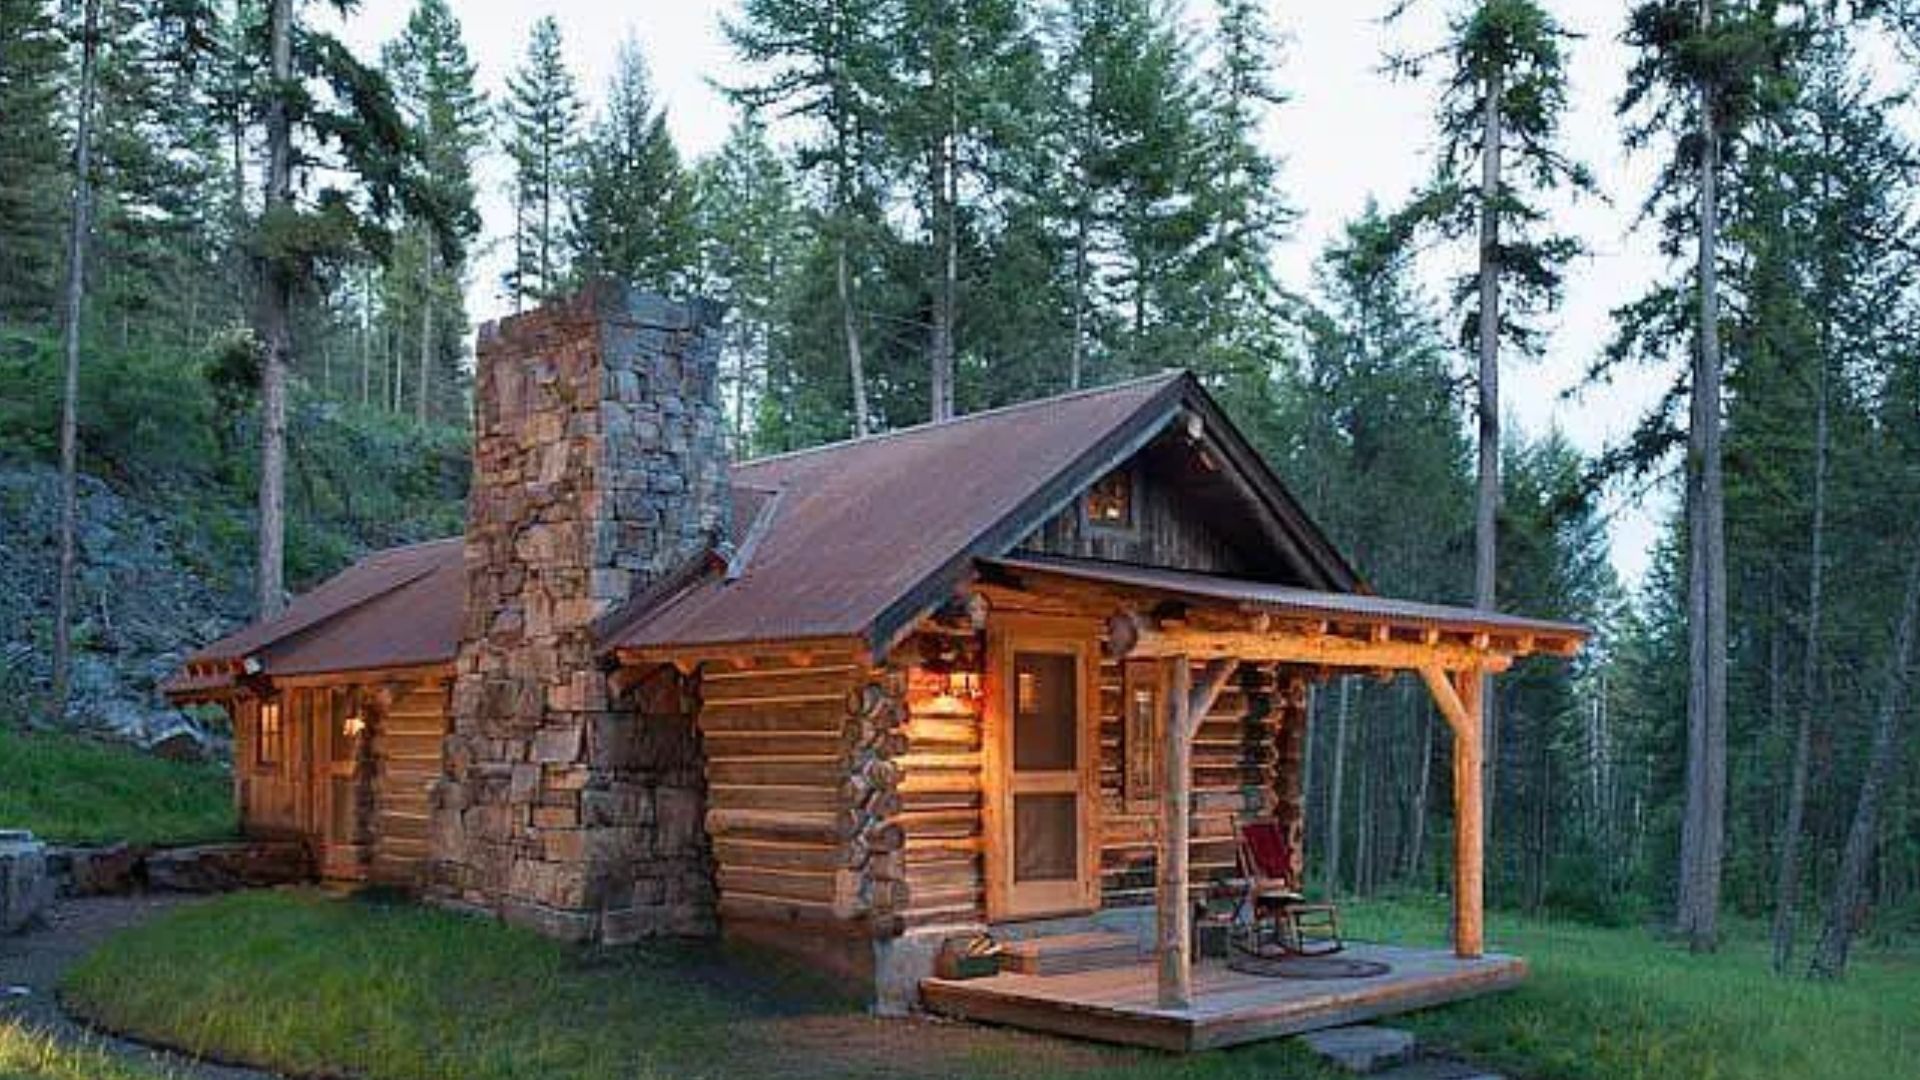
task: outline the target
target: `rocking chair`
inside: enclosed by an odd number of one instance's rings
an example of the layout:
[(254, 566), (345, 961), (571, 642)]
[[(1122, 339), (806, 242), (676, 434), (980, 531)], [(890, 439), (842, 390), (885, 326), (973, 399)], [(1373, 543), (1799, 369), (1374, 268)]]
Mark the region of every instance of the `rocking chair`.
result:
[(1343, 949), (1336, 906), (1330, 903), (1309, 903), (1298, 889), (1292, 873), (1293, 860), (1290, 842), (1278, 823), (1268, 820), (1241, 825), (1238, 838), (1239, 862), (1244, 887), (1234, 914), (1234, 945), (1245, 952), (1263, 956), (1290, 955), (1327, 955)]

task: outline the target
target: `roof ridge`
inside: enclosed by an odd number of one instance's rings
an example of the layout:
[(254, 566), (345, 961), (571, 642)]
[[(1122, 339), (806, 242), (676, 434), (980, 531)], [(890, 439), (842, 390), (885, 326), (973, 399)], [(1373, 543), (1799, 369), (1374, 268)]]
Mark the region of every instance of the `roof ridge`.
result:
[(1099, 386), (1002, 405), (937, 421), (928, 421), (862, 436), (782, 452), (733, 463), (734, 470), (877, 442), (898, 437), (962, 424), (1014, 412), (1137, 388), (1156, 383), (1171, 382), (1190, 373), (1185, 368), (1168, 368), (1154, 373)]

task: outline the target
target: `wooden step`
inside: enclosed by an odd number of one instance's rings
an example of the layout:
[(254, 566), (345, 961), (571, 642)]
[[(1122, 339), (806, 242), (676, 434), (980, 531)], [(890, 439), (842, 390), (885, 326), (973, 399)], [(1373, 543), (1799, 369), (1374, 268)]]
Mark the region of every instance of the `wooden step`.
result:
[(1002, 970), (1031, 975), (1056, 975), (1127, 967), (1142, 962), (1140, 943), (1132, 935), (1092, 931), (1042, 937), (1005, 943), (1002, 947)]

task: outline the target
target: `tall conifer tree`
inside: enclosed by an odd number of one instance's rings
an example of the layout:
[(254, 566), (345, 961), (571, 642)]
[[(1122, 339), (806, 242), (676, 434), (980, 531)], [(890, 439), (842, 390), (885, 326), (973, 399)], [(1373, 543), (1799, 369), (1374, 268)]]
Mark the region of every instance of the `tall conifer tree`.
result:
[(646, 64), (637, 42), (630, 38), (622, 44), (601, 116), (595, 121), (582, 148), (578, 198), (572, 217), (572, 257), (581, 275), (610, 274), (649, 288), (672, 291), (684, 287), (694, 269), (697, 256), (692, 228), (693, 186), (682, 165), (662, 111), (654, 102)]
[(571, 72), (565, 65), (558, 22), (550, 15), (535, 22), (522, 63), (508, 78), (508, 94), (503, 104), (506, 151), (513, 165), (514, 261), (504, 282), (516, 305), (551, 298), (561, 290), (568, 274), (565, 230), (574, 180), (581, 107)]

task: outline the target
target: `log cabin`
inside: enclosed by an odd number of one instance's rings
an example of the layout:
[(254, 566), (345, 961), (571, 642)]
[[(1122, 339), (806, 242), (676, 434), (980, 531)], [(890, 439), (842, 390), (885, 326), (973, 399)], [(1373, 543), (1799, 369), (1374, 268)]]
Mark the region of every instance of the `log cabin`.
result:
[[(614, 945), (653, 935), (727, 935), (797, 952), (852, 983), (883, 1012), (915, 1008), (1185, 1050), (1295, 1031), (1511, 984), (1524, 963), (1484, 952), (1481, 915), (1480, 701), (1487, 680), (1528, 655), (1572, 656), (1586, 635), (1580, 626), (1375, 595), (1193, 376), (1178, 371), (792, 453), (730, 462), (718, 389), (718, 309), (597, 282), (576, 297), (484, 326), (478, 339), (472, 484), (465, 536), (375, 553), (259, 623), (200, 649), (168, 686), (176, 701), (219, 703), (233, 718), (235, 799), (247, 832), (303, 837), (326, 879), (404, 885), (433, 903), (498, 917), (566, 940)], [(1192, 956), (1194, 901), (1235, 870), (1238, 826), (1276, 820), (1302, 858), (1302, 753), (1313, 685), (1352, 671), (1420, 678), (1452, 732), (1455, 833), (1453, 953), (1395, 955), (1399, 975), (1370, 996), (1251, 989)], [(1132, 942), (1086, 986), (1015, 972), (967, 982), (932, 977), (942, 944), (983, 931), (1045, 951)]]

